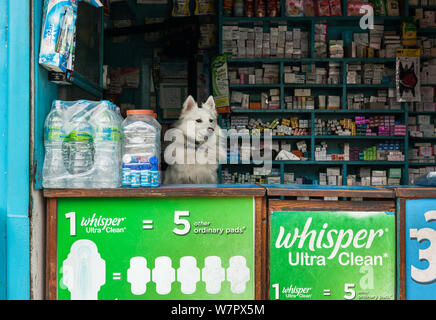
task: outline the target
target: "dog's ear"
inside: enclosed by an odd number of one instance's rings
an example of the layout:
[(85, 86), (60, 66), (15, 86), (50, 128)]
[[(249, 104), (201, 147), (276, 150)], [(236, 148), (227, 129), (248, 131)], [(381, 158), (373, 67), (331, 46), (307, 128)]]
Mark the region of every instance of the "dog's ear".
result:
[(190, 94), (185, 101), (183, 105), (182, 114), (183, 114), (192, 110), (196, 108), (198, 108), (197, 107), (196, 103), (194, 99)]
[(211, 113), (216, 114), (216, 107), (214, 99), (212, 95), (207, 99), (207, 100), (202, 106), (203, 108), (208, 109)]

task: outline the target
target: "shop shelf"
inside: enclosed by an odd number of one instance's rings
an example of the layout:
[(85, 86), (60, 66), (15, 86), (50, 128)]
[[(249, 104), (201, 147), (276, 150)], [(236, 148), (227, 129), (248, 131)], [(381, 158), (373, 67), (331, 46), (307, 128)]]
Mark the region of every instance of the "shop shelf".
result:
[(323, 110), (317, 109), (316, 108), (315, 113), (320, 114), (338, 114), (336, 113), (346, 114), (350, 113), (351, 114), (380, 114), (378, 113), (387, 114), (404, 114), (404, 111), (400, 110), (357, 110), (345, 109), (327, 110), (329, 109)]
[(285, 82), (284, 87), (287, 88), (321, 88), (326, 89), (339, 88), (343, 88), (344, 85), (342, 84), (286, 84)]
[(436, 136), (426, 137), (414, 137), (410, 136), (409, 138), (412, 140), (436, 140)]
[(383, 83), (381, 84), (346, 84), (347, 88), (376, 88), (374, 89), (381, 88), (395, 88), (395, 84), (391, 83)]
[[(284, 136), (280, 136), (276, 135), (271, 137), (274, 140), (296, 140), (311, 139), (311, 137), (310, 135), (300, 136), (288, 136), (290, 135)], [(251, 137), (254, 135), (236, 135), (239, 137)], [(227, 138), (229, 139), (233, 137), (233, 135), (228, 135)], [(262, 139), (264, 139), (266, 137), (264, 136), (258, 136)]]
[(412, 166), (436, 166), (436, 162), (434, 163), (418, 163), (410, 162), (408, 163), (409, 167)]
[[(228, 17), (222, 16), (223, 23), (237, 23), (260, 22), (278, 22), (282, 21), (305, 22), (316, 22), (325, 21), (329, 22), (332, 21), (336, 22), (341, 21), (360, 21), (361, 16), (313, 16), (291, 17), (284, 16), (278, 17)], [(377, 21), (400, 21), (402, 17), (396, 16), (376, 16), (373, 18)]]
[(269, 113), (273, 114), (280, 113), (311, 113), (314, 111), (312, 110), (303, 110), (285, 109), (233, 109), (232, 108), (231, 113), (251, 114), (249, 113)]
[(316, 138), (314, 139), (322, 140), (320, 139), (326, 140), (330, 139), (335, 140), (350, 140), (348, 139), (355, 140), (404, 140), (406, 136), (360, 136), (332, 135), (319, 135), (314, 137)]
[[(407, 111), (408, 105), (403, 103), (402, 110), (352, 110), (346, 109), (346, 94), (350, 91), (362, 91), (392, 88), (396, 87), (395, 83), (369, 84), (349, 84), (345, 83), (337, 84), (297, 84), (285, 83), (282, 75), (280, 84), (270, 85), (230, 85), (230, 89), (281, 88), (281, 103), (282, 109), (271, 110), (267, 109), (233, 109), (230, 115), (253, 115), (253, 117), (287, 117), (299, 115), (312, 122), (311, 135), (305, 136), (276, 136), (272, 139), (305, 139), (309, 142), (308, 147), (308, 155), (314, 160), (314, 145), (321, 140), (346, 141), (363, 141), (367, 142), (374, 141), (375, 144), (384, 140), (394, 140), (402, 143), (403, 147), (407, 149), (410, 142), (409, 136), (315, 136), (313, 122), (317, 117), (337, 115), (339, 117), (353, 117), (357, 115), (394, 115), (403, 123), (407, 123), (407, 115), (421, 114)], [(231, 25), (249, 25), (274, 25), (287, 24), (309, 31), (313, 30), (314, 23), (325, 22), (332, 26), (345, 29), (353, 23), (357, 25), (361, 17), (350, 16), (328, 17), (266, 17), (260, 18), (238, 17), (228, 17), (220, 16), (220, 23), (219, 28), (226, 24)], [(274, 63), (279, 64), (282, 73), (284, 66), (315, 63), (326, 65), (330, 62), (339, 62), (343, 73), (348, 63), (382, 63), (387, 64), (391, 67), (395, 67), (396, 57), (376, 58), (351, 58), (347, 57), (339, 58), (319, 58), (313, 57), (314, 51), (313, 34), (309, 46), (309, 57), (296, 59), (283, 57), (265, 58), (231, 57), (227, 59), (229, 64), (242, 64), (246, 66), (252, 66), (264, 63)], [(341, 109), (329, 110), (285, 109), (284, 98), (285, 94), (284, 89), (303, 88), (320, 89), (317, 91), (326, 91), (330, 89), (336, 89), (341, 91)], [(284, 165), (325, 166), (335, 165), (342, 166), (345, 175), (347, 174), (346, 166), (359, 166), (363, 165), (374, 166), (404, 166), (404, 177), (403, 184), (408, 182), (408, 155), (405, 151), (405, 161), (317, 161), (313, 160), (303, 161), (271, 161), (271, 164), (279, 165), (283, 181)], [(399, 27), (403, 17), (375, 16), (375, 21), (391, 27)], [(424, 33), (436, 32), (436, 29), (423, 29)], [(436, 114), (436, 112), (421, 112), (425, 114)], [(436, 86), (436, 84), (425, 84), (422, 86)], [(343, 82), (347, 78), (343, 76)], [(249, 166), (255, 164), (251, 162)]]
[(95, 96), (95, 97), (102, 98), (103, 94), (103, 89), (99, 86), (90, 81), (78, 73), (76, 71), (73, 76), (73, 84), (85, 91)]
[(259, 88), (276, 88), (280, 87), (280, 84), (229, 84), (229, 88), (232, 89), (242, 89)]

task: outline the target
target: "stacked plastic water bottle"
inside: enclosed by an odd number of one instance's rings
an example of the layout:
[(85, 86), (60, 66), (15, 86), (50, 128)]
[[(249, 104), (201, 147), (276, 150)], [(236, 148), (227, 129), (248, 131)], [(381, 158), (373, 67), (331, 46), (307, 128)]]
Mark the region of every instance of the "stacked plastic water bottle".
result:
[(98, 102), (82, 100), (73, 102), (55, 100), (51, 110), (46, 119), (45, 126), (45, 155), (43, 171), (43, 187), (48, 188), (118, 188), (121, 183), (120, 171), (121, 161), (121, 125), (122, 119), (117, 110), (116, 106), (108, 101), (102, 101)]
[(156, 120), (152, 110), (127, 110), (127, 116), (122, 125), (123, 138), (122, 175), (122, 186), (134, 188), (145, 187), (159, 187), (161, 182), (160, 173), (160, 148), (161, 126)]

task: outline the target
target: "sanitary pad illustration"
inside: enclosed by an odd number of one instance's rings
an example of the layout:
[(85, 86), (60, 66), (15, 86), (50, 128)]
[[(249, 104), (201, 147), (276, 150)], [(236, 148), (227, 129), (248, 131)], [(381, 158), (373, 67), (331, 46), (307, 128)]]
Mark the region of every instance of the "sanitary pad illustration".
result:
[(196, 285), (199, 280), (200, 282), (200, 270), (197, 266), (197, 262), (195, 258), (190, 256), (185, 256), (180, 259), (180, 267), (177, 271), (177, 279), (181, 284), (181, 289), (182, 293), (187, 294), (193, 294), (196, 290)]
[(163, 295), (170, 293), (172, 284), (175, 280), (176, 276), (175, 271), (172, 267), (172, 262), (170, 258), (165, 256), (163, 257), (159, 257), (155, 259), (155, 267), (152, 272), (152, 281), (156, 283), (156, 293)]
[(69, 255), (63, 263), (63, 282), (70, 292), (71, 294), (71, 300), (97, 300), (100, 287), (105, 284), (106, 267), (105, 260), (102, 259), (95, 243), (89, 240), (78, 240), (72, 244)]
[(225, 269), (222, 267), (220, 258), (216, 256), (210, 256), (205, 258), (205, 266), (202, 270), (202, 280), (206, 285), (206, 292), (210, 294), (218, 294), (221, 290), (221, 285), (225, 278)]
[(241, 256), (234, 256), (230, 258), (229, 265), (230, 265), (227, 271), (227, 279), (231, 284), (231, 292), (238, 294), (243, 293), (246, 289), (246, 284), (250, 279), (250, 271), (246, 264), (246, 259)]
[(145, 258), (141, 257), (133, 257), (130, 261), (130, 267), (127, 272), (127, 280), (131, 285), (131, 290), (132, 294), (137, 295), (141, 295), (145, 293), (147, 284), (150, 280), (151, 276), (150, 275), (150, 270), (147, 266), (147, 262)]

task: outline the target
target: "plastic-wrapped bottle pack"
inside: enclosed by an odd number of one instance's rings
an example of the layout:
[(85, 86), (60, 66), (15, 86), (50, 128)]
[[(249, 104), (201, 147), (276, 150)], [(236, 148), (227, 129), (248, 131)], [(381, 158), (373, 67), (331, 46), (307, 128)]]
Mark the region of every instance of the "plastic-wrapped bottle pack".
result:
[(83, 100), (70, 102), (55, 100), (45, 122), (45, 135), (44, 139), (45, 153), (43, 172), (43, 188), (118, 188), (121, 184), (120, 170), (121, 166), (121, 126), (122, 118), (117, 112), (117, 107), (107, 100), (98, 102)]

